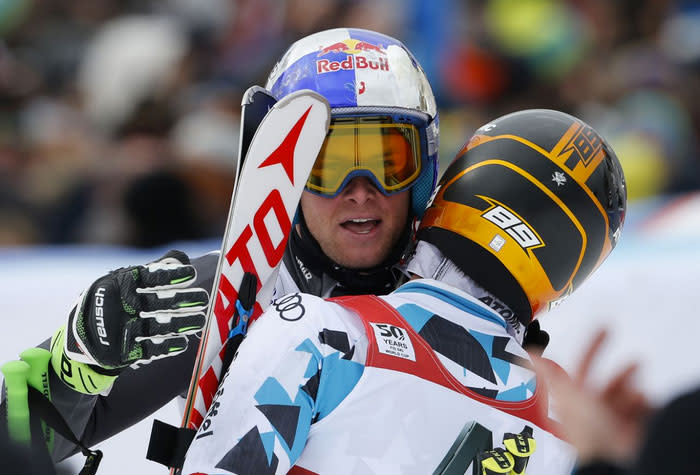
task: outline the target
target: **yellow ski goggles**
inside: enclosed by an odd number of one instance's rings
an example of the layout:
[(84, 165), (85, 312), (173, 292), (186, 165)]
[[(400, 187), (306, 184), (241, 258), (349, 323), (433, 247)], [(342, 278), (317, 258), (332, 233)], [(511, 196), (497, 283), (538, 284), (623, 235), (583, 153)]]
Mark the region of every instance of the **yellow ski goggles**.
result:
[(417, 126), (410, 123), (397, 123), (389, 115), (379, 117), (338, 117), (332, 119), (326, 138), (306, 184), (306, 189), (317, 194), (332, 197), (340, 193), (350, 180), (359, 176), (369, 177), (383, 194), (392, 194), (405, 190), (415, 182), (421, 171), (421, 136)]

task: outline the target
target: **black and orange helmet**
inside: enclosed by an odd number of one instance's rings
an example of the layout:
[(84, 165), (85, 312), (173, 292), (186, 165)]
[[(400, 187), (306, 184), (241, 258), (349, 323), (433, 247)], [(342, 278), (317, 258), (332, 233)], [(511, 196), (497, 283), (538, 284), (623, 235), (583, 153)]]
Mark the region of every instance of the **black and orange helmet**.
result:
[(432, 243), (474, 280), (510, 305), (522, 323), (526, 325), (541, 311), (555, 306), (581, 284), (607, 257), (618, 241), (625, 217), (626, 203), (626, 186), (622, 168), (612, 149), (598, 133), (579, 119), (559, 111), (538, 109), (520, 111), (503, 116), (481, 127), (457, 155), (440, 180), (418, 230), (417, 239)]

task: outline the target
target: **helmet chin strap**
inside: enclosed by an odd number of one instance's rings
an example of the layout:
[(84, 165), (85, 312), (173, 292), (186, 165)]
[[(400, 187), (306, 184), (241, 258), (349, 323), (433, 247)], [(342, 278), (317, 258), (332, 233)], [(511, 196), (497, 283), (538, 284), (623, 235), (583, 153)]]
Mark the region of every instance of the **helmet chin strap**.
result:
[(525, 329), (509, 306), (493, 294), (482, 287), (458, 268), (456, 264), (443, 255), (437, 247), (424, 241), (418, 241), (415, 251), (407, 265), (407, 272), (423, 277), (436, 280), (457, 288), (469, 294), (488, 306), (494, 311), (503, 317), (508, 324), (506, 330), (522, 345)]

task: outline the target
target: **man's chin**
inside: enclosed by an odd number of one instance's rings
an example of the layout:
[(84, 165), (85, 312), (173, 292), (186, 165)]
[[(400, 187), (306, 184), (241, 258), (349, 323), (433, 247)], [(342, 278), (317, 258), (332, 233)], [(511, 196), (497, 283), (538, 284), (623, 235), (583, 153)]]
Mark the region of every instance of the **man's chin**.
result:
[(361, 271), (364, 269), (370, 269), (374, 268), (383, 262), (386, 256), (382, 255), (368, 256), (366, 252), (359, 256), (343, 256), (338, 259), (332, 259), (337, 263), (343, 267), (353, 270)]

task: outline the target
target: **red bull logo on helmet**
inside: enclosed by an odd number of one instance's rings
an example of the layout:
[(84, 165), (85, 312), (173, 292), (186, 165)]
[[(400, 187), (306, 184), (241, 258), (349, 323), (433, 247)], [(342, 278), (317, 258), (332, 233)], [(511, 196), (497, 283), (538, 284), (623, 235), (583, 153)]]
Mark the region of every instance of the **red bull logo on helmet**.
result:
[(348, 39), (332, 44), (332, 45), (320, 48), (320, 50), (317, 56), (320, 57), (330, 53), (340, 53), (342, 52), (355, 55), (356, 54), (371, 51), (384, 55), (387, 54), (382, 47), (361, 40), (353, 39)]
[[(316, 61), (317, 70), (317, 74), (320, 74), (342, 70), (367, 69), (389, 71), (389, 65), (384, 48), (364, 41), (353, 39), (349, 39), (321, 48), (317, 56), (320, 57), (332, 53), (345, 53), (346, 57), (342, 60), (337, 60), (321, 59)], [(373, 58), (368, 58), (364, 53), (372, 53)]]

